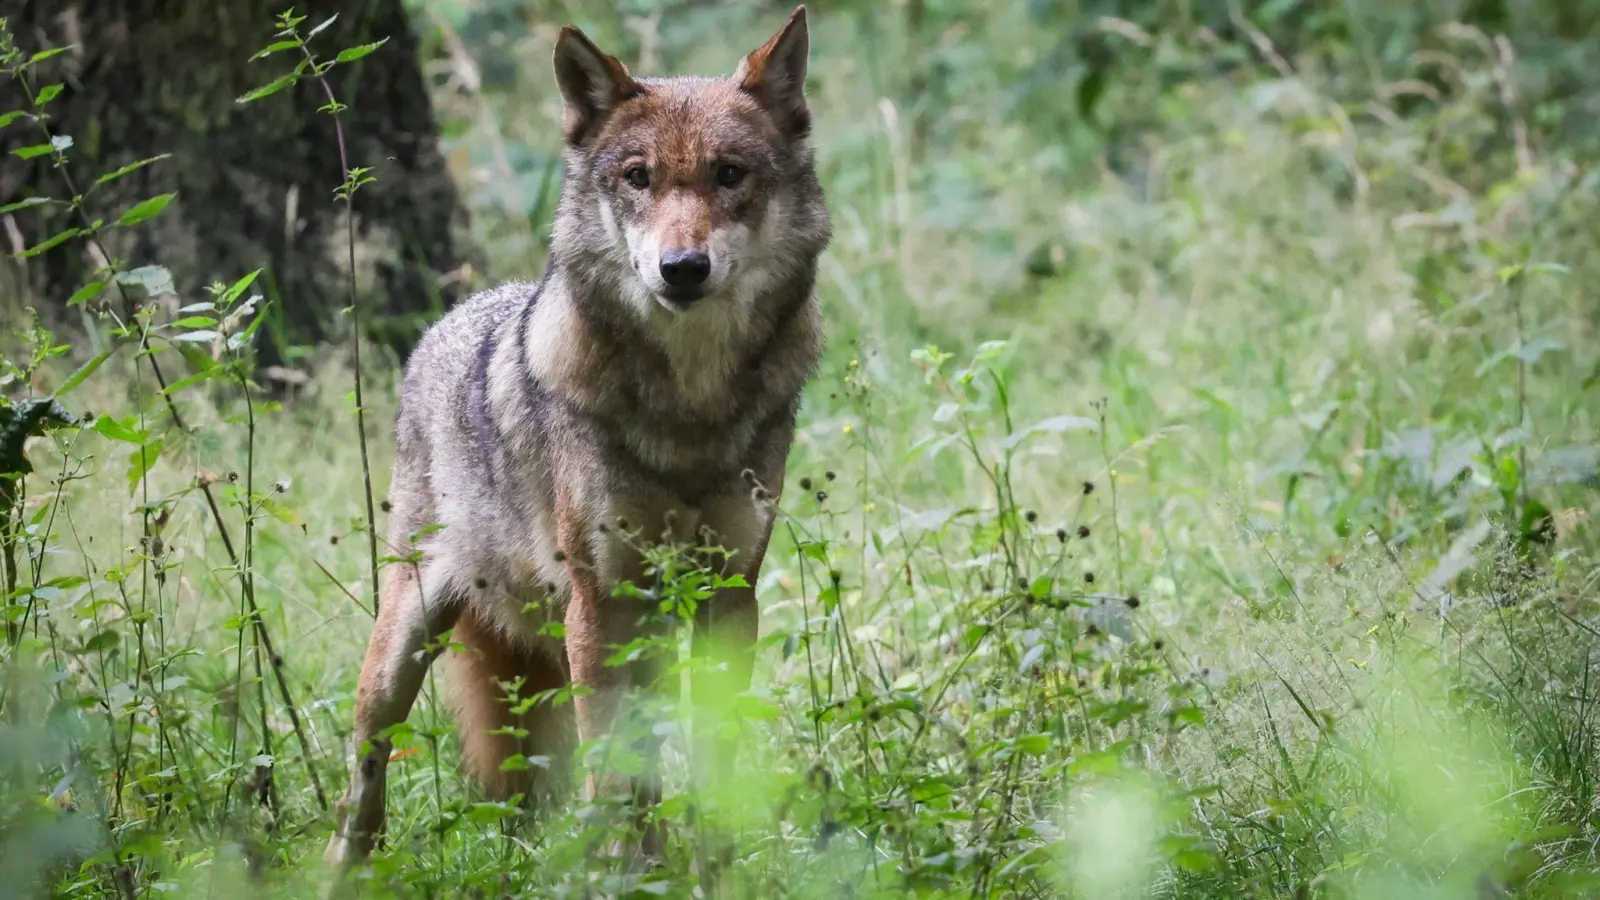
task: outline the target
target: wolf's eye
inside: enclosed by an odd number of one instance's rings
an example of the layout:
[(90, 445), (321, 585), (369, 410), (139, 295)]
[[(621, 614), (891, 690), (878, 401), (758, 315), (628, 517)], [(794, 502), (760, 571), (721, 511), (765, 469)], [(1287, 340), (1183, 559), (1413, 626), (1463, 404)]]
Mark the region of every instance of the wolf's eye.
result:
[(634, 165), (626, 169), (623, 174), (624, 179), (633, 187), (641, 190), (649, 187), (650, 179), (648, 170), (643, 165)]
[(726, 188), (732, 188), (738, 186), (744, 179), (746, 175), (746, 170), (738, 166), (730, 164), (721, 164), (716, 171), (716, 180), (719, 185)]

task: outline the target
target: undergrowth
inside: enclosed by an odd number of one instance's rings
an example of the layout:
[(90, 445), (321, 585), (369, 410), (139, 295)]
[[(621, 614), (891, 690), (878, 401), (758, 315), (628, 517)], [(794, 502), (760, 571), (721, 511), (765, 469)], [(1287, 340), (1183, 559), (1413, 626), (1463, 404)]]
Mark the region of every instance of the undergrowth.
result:
[[(680, 708), (668, 703), (653, 727), (666, 741), (666, 864), (636, 875), (597, 854), (612, 820), (573, 798), (535, 819), (479, 796), (456, 768), (456, 741), (432, 684), (393, 741), (387, 844), (350, 888), (372, 895), (969, 896), (1543, 897), (1599, 893), (1596, 723), (1596, 429), (1592, 224), (1600, 177), (1553, 146), (1476, 155), (1477, 143), (1511, 117), (1507, 48), (1461, 27), (1434, 115), (1353, 112), (1251, 34), (1257, 66), (1168, 88), (1130, 61), (1103, 104), (1160, 107), (1125, 160), (1066, 158), (1086, 138), (1029, 128), (1006, 113), (992, 78), (949, 87), (955, 140), (924, 152), (893, 102), (872, 106), (847, 62), (861, 38), (823, 22), (814, 41), (820, 161), (841, 233), (822, 270), (833, 343), (807, 400), (762, 581), (762, 649), (755, 687), (738, 699), (742, 757), (706, 791), (692, 790)], [(33, 319), (15, 329), (0, 407), (0, 535), (5, 577), (0, 692), (0, 882), (35, 896), (305, 895), (325, 889), (329, 796), (344, 784), (351, 699), (383, 565), (409, 565), (380, 545), (377, 505), (391, 450), (365, 423), (391, 421), (396, 372), (388, 360), (361, 360), (359, 316), (349, 320), (350, 353), (324, 352), (304, 391), (288, 399), (256, 385), (250, 349), (265, 308), (250, 273), (221, 273), (209, 288), (172, 284), (157, 260), (109, 260), (67, 303), (89, 311), (100, 354), (78, 353)], [(123, 173), (90, 171), (49, 119), (60, 86), (38, 83), (53, 50), (23, 51), (7, 33), (0, 64), (33, 100), (3, 126), (33, 129), (62, 178), (59, 194), (10, 202), (3, 214), (63, 204), (77, 222), (21, 258), (163, 213), (170, 194), (119, 211), (98, 208), (94, 189)], [(263, 23), (267, 58), (295, 61), (243, 103), (382, 49), (378, 43), (324, 55), (302, 17)], [(667, 548), (648, 591), (675, 624), (716, 588), (716, 578)], [(543, 78), (487, 117), (559, 134)], [(540, 234), (488, 209), (511, 275), (539, 260)], [(1196, 63), (1240, 53), (1197, 30), (1149, 48)], [(1014, 11), (965, 37), (979, 48), (1019, 41)], [(343, 204), (374, 176), (336, 146)], [(622, 651), (689, 657), (681, 628)], [(530, 35), (506, 52), (547, 59), (548, 36)], [(1157, 43), (1135, 26), (1109, 24), (1128, 41)]]

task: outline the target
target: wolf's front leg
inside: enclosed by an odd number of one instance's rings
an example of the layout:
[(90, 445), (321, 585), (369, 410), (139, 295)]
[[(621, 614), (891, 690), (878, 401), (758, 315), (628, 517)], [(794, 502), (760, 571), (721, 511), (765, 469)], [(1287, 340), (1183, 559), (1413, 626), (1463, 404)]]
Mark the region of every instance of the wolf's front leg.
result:
[(367, 858), (384, 823), (386, 769), (391, 746), (380, 734), (405, 720), (419, 692), (429, 665), (438, 652), (429, 646), (454, 625), (461, 611), (461, 596), (451, 588), (451, 573), (445, 566), (425, 564), (420, 583), (414, 566), (398, 565), (388, 570), (382, 590), (380, 611), (369, 642), (358, 682), (352, 743), (356, 758), (347, 792), (336, 804), (337, 826), (325, 852), (325, 860), (342, 868), (358, 864)]
[[(652, 809), (661, 799), (659, 764), (661, 738), (647, 721), (636, 718), (657, 695), (655, 682), (659, 667), (650, 649), (623, 665), (607, 665), (617, 648), (658, 632), (650, 603), (615, 594), (616, 585), (624, 579), (643, 589), (644, 569), (638, 554), (613, 530), (570, 519), (561, 526), (561, 544), (568, 569), (571, 592), (565, 618), (566, 648), (574, 684), (583, 689), (574, 702), (579, 740), (595, 753), (585, 775), (585, 795), (590, 801), (624, 799), (634, 806), (638, 856), (660, 859), (664, 840), (662, 829), (651, 820)], [(607, 756), (623, 747), (640, 758), (642, 771), (637, 777), (628, 777)], [(601, 742), (631, 737), (631, 742), (606, 749)]]
[[(694, 736), (694, 770), (698, 789), (729, 788), (740, 723), (733, 720), (739, 696), (750, 688), (759, 628), (759, 612), (754, 590), (769, 543), (775, 516), (776, 490), (763, 487), (768, 499), (759, 502), (743, 489), (718, 496), (705, 504), (705, 522), (711, 541), (733, 554), (725, 559), (713, 555), (707, 561), (727, 575), (741, 576), (747, 586), (723, 588), (697, 609), (691, 647), (695, 663), (691, 688)], [(782, 468), (763, 473), (765, 483), (781, 486)]]

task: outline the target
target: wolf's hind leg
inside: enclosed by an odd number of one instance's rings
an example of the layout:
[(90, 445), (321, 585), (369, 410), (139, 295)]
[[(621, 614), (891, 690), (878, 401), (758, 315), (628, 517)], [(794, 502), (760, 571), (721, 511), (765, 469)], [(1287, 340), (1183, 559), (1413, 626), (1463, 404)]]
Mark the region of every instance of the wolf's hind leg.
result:
[(414, 566), (396, 563), (385, 574), (380, 611), (369, 641), (357, 687), (352, 745), (356, 758), (348, 790), (335, 807), (338, 822), (325, 854), (326, 861), (343, 867), (358, 864), (369, 855), (384, 823), (385, 781), (391, 743), (379, 735), (406, 719), (437, 650), (429, 645), (453, 626), (462, 608), (462, 596), (452, 588), (448, 568), (424, 562), (420, 579)]
[[(464, 766), (487, 795), (500, 801), (521, 793), (529, 806), (547, 805), (551, 795), (565, 787), (570, 776), (570, 759), (577, 744), (572, 706), (544, 699), (520, 713), (513, 710), (500, 683), (522, 679), (516, 695), (523, 703), (540, 692), (562, 687), (569, 683), (558, 645), (547, 652), (516, 646), (468, 612), (458, 622), (452, 641), (464, 648), (446, 656), (450, 671), (450, 702), (461, 742)], [(504, 762), (519, 754), (525, 761), (508, 766)]]

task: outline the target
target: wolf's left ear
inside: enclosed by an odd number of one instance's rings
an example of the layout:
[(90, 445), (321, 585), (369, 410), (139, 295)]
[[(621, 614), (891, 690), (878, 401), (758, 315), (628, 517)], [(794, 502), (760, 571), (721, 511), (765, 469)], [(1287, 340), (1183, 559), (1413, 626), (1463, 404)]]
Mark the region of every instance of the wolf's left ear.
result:
[(749, 54), (741, 63), (735, 75), (741, 89), (752, 95), (774, 118), (785, 133), (797, 137), (808, 134), (811, 122), (803, 91), (809, 48), (809, 42), (805, 6), (796, 7), (783, 29), (761, 47)]
[(554, 54), (555, 75), (564, 103), (564, 129), (568, 144), (578, 144), (596, 131), (622, 102), (640, 93), (641, 89), (622, 62), (604, 53), (576, 27), (568, 25), (562, 28), (556, 43)]

